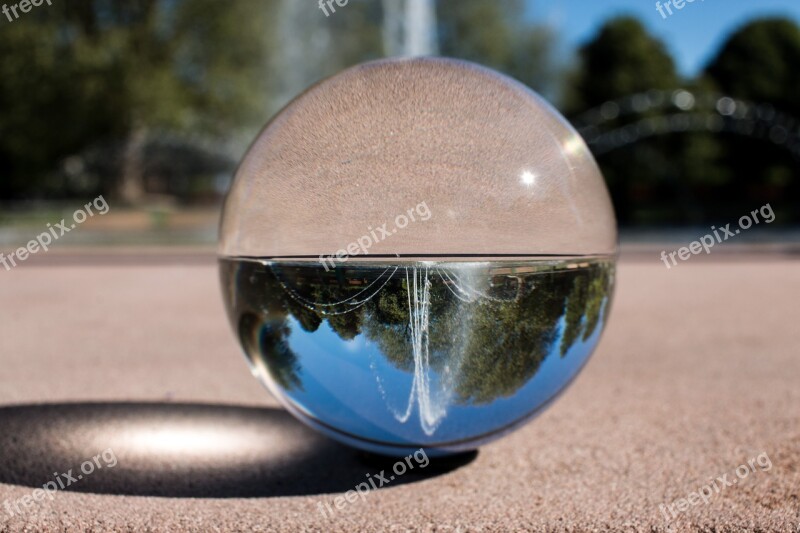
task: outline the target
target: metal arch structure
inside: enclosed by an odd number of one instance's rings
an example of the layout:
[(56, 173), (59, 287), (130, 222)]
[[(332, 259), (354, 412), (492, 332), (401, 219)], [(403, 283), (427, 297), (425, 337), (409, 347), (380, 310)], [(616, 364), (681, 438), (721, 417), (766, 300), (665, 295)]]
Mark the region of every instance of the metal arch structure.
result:
[[(800, 163), (800, 120), (778, 111), (771, 105), (750, 102), (715, 93), (696, 93), (686, 89), (678, 89), (673, 91), (652, 90), (627, 96), (616, 100), (608, 101), (578, 116), (573, 123), (590, 148), (594, 155), (601, 155), (653, 136), (673, 133), (705, 131), (714, 133), (728, 132), (769, 142), (789, 151)], [(620, 126), (614, 122), (618, 119), (649, 112), (660, 113)]]

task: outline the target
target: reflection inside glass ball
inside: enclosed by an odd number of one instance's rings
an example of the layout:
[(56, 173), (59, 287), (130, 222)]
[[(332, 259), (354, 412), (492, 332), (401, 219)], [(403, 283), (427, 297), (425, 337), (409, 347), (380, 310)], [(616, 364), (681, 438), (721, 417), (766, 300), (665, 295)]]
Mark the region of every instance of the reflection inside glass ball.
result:
[(347, 264), (328, 270), (316, 263), (222, 260), (222, 273), (229, 310), (256, 376), (309, 423), (341, 440), (377, 451), (400, 453), (421, 446), (445, 452), (472, 448), (525, 421), (556, 396), (578, 372), (597, 343), (607, 310), (615, 270), (609, 258), (585, 258), (578, 261), (450, 262)]

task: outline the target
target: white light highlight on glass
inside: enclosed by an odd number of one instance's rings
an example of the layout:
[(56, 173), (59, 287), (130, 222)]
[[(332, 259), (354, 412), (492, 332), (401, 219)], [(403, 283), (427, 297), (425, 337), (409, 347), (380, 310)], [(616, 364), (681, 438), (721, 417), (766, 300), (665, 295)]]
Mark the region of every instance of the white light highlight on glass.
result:
[(534, 174), (528, 171), (524, 171), (521, 176), (521, 182), (527, 186), (531, 186), (535, 183), (536, 177)]

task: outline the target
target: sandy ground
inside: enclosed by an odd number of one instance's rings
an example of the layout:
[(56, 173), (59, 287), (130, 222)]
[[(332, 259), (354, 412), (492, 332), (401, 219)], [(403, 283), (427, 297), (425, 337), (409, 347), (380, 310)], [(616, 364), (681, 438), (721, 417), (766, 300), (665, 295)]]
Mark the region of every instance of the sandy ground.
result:
[[(470, 456), (404, 478), (326, 515), (319, 507), (386, 466), (316, 436), (285, 415), (249, 373), (224, 316), (215, 266), (211, 260), (176, 257), (165, 263), (129, 259), (41, 262), (0, 274), (0, 531), (407, 531), (621, 531), (800, 531), (800, 303), (800, 261), (777, 257), (688, 262), (668, 271), (654, 256), (621, 261), (615, 304), (599, 349), (575, 384), (545, 413), (524, 428)], [(72, 485), (50, 497), (32, 488), (55, 479)], [(92, 474), (73, 482), (63, 475), (77, 476), (83, 461), (95, 458)], [(708, 504), (690, 494), (709, 486)], [(742, 464), (748, 473), (740, 479), (735, 470)]]

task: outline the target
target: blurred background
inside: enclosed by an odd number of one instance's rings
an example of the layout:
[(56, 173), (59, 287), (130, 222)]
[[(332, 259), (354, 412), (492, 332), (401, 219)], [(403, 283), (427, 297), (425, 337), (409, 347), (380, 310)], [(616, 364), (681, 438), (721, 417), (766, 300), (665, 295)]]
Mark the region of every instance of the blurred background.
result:
[(106, 216), (89, 218), (78, 230), (59, 240), (56, 247), (177, 245), (213, 249), (220, 205), (238, 162), (254, 136), (273, 114), (310, 84), (354, 64), (387, 56), (442, 55), (471, 60), (509, 74), (542, 94), (578, 127), (598, 159), (614, 200), (624, 242), (690, 241), (713, 224), (726, 224), (769, 202), (775, 211), (775, 222), (743, 233), (736, 241), (799, 243), (800, 212), (800, 3), (795, 0), (734, 0), (685, 3), (681, 9), (648, 0), (348, 0), (344, 6), (307, 0), (55, 0), (18, 15), (0, 15), (0, 249), (13, 249), (102, 193), (112, 209)]

